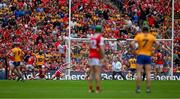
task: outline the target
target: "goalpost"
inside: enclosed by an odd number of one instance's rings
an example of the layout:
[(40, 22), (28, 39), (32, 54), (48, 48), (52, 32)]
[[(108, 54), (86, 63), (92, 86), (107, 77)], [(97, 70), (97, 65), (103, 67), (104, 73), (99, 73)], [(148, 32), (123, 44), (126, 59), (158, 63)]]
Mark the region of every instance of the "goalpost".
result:
[(172, 46), (172, 51), (171, 56), (172, 54), (171, 58), (172, 56), (171, 63), (171, 76), (173, 76), (173, 67), (174, 57), (173, 59), (174, 51), (174, 0), (172, 0), (172, 36), (171, 34), (172, 38), (171, 36)]
[[(66, 58), (69, 60), (67, 60), (69, 64), (68, 67), (71, 67), (71, 42), (72, 40), (81, 41), (88, 41), (91, 39), (87, 38), (71, 38), (71, 23), (70, 25), (71, 21), (71, 10), (72, 0), (69, 0), (69, 24), (68, 31), (69, 29), (68, 33), (69, 32), (68, 38), (66, 38), (68, 41), (68, 54), (67, 52), (68, 57)], [(171, 39), (157, 39), (157, 41), (169, 41), (173, 42), (170, 44), (172, 44), (171, 49), (171, 63), (170, 74), (172, 77), (173, 73), (173, 65), (174, 57), (173, 59), (174, 49), (174, 0), (172, 0), (172, 28), (171, 37), (172, 35)], [(111, 39), (105, 38), (105, 40), (112, 41), (117, 41), (117, 39)], [(123, 41), (131, 41), (134, 39), (126, 39)], [(70, 77), (70, 73), (71, 71), (69, 68), (68, 70), (68, 74)], [(121, 41), (123, 40), (118, 40)]]

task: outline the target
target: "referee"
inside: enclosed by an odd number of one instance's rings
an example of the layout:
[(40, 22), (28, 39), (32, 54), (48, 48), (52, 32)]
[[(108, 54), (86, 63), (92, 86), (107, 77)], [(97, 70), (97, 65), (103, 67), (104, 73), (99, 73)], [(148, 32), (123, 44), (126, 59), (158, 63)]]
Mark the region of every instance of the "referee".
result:
[(124, 79), (122, 80), (126, 80), (125, 76), (122, 74), (122, 68), (123, 70), (121, 62), (119, 61), (117, 57), (115, 57), (113, 58), (112, 67), (112, 74), (113, 80), (116, 80), (115, 75), (117, 74), (122, 75), (120, 76)]

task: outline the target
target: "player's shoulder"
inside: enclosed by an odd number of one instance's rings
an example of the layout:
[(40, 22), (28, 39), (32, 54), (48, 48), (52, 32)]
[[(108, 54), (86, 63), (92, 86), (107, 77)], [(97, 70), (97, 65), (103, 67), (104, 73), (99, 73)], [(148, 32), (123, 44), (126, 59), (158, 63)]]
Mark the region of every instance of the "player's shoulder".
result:
[(90, 37), (90, 40), (97, 40), (101, 38), (101, 35), (99, 33), (95, 33), (94, 35)]
[(93, 37), (98, 38), (98, 37), (102, 37), (102, 34), (100, 33), (95, 33), (93, 36)]
[(153, 34), (149, 33), (148, 32), (148, 37), (151, 39), (155, 40), (156, 38)]
[(14, 47), (16, 48), (12, 48), (12, 50), (13, 52), (18, 50), (18, 48)]
[(149, 33), (147, 34), (151, 37), (156, 37), (151, 33)]
[(18, 50), (23, 51), (22, 49), (18, 47)]
[(12, 48), (11, 51), (14, 51), (15, 49), (16, 48)]
[(134, 39), (136, 39), (144, 36), (142, 35), (145, 34), (141, 32), (136, 34)]
[(137, 36), (141, 36), (145, 34), (142, 32), (140, 32), (135, 35)]

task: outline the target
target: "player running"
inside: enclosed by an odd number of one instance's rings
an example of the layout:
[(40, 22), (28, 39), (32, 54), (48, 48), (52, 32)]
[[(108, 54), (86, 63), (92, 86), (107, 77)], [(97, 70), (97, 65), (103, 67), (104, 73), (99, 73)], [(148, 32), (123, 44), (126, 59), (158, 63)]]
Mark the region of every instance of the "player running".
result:
[(21, 80), (24, 81), (23, 75), (21, 71), (21, 67), (22, 57), (24, 54), (24, 53), (20, 48), (18, 45), (20, 44), (18, 43), (16, 43), (15, 42), (14, 47), (8, 54), (9, 55), (13, 55), (14, 56), (13, 60), (14, 72), (18, 77), (17, 81)]
[(44, 67), (45, 59), (45, 55), (44, 55), (42, 50), (40, 50), (39, 53), (35, 54), (35, 56), (36, 64), (35, 62), (36, 67), (35, 65), (36, 71), (38, 69), (42, 69), (40, 68)]
[(143, 33), (140, 33), (136, 35), (133, 42), (132, 41), (132, 46), (133, 46), (137, 43), (138, 43), (137, 58), (137, 73), (136, 88), (136, 92), (139, 93), (141, 92), (140, 85), (141, 87), (141, 76), (142, 78), (141, 74), (143, 67), (144, 64), (145, 68), (145, 69), (147, 81), (146, 88), (146, 92), (149, 93), (151, 92), (150, 87), (151, 89), (151, 76), (150, 78), (151, 70), (151, 57), (153, 49), (153, 45), (155, 42), (156, 38), (150, 33), (149, 32), (148, 28), (147, 27), (143, 27)]
[(14, 63), (13, 65), (14, 61), (14, 56), (12, 52), (11, 54), (11, 49), (7, 54), (8, 59), (9, 69), (8, 79), (15, 79), (13, 75), (14, 71), (13, 73), (14, 69)]
[(44, 65), (45, 63), (45, 53), (44, 55), (42, 50), (40, 50), (39, 53), (35, 54), (35, 71), (38, 72), (39, 72), (38, 77), (42, 79), (45, 78), (46, 73), (46, 69)]
[(34, 66), (35, 56), (34, 58), (32, 51), (31, 53), (30, 49), (25, 57), (26, 65), (26, 72), (34, 74), (33, 75), (32, 79), (33, 77), (34, 79), (35, 74), (34, 70)]
[(101, 70), (100, 72), (101, 68), (100, 70), (101, 66), (102, 66), (100, 60), (101, 62), (101, 60), (104, 56), (104, 45), (103, 38), (101, 33), (102, 31), (102, 27), (99, 25), (97, 25), (96, 28), (96, 32), (90, 39), (90, 43), (89, 47), (90, 47), (89, 51), (90, 49), (89, 54), (89, 63), (88, 63), (90, 67), (90, 74), (88, 82), (89, 90), (89, 92), (94, 92), (93, 87), (93, 78), (95, 75), (96, 87), (96, 93), (99, 93), (100, 91), (100, 78), (101, 80), (100, 74)]

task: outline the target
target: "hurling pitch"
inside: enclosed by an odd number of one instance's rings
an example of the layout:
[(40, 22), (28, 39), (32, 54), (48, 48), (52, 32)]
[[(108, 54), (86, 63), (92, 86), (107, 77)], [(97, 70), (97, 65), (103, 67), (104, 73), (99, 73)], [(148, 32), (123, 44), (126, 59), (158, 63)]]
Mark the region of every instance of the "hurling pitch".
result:
[(101, 98), (102, 99), (180, 99), (180, 81), (152, 81), (152, 92), (150, 93), (146, 93), (145, 90), (145, 81), (142, 82), (142, 84), (141, 93), (135, 93), (135, 81), (131, 81), (111, 80), (104, 80), (101, 82), (102, 86), (102, 92), (100, 93), (90, 93), (88, 92), (87, 81), (79, 80), (75, 81), (69, 80), (28, 80), (24, 82), (18, 82), (14, 80), (1, 80), (0, 83), (0, 99), (40, 99), (38, 98), (45, 99), (91, 99), (89, 98), (97, 99)]

